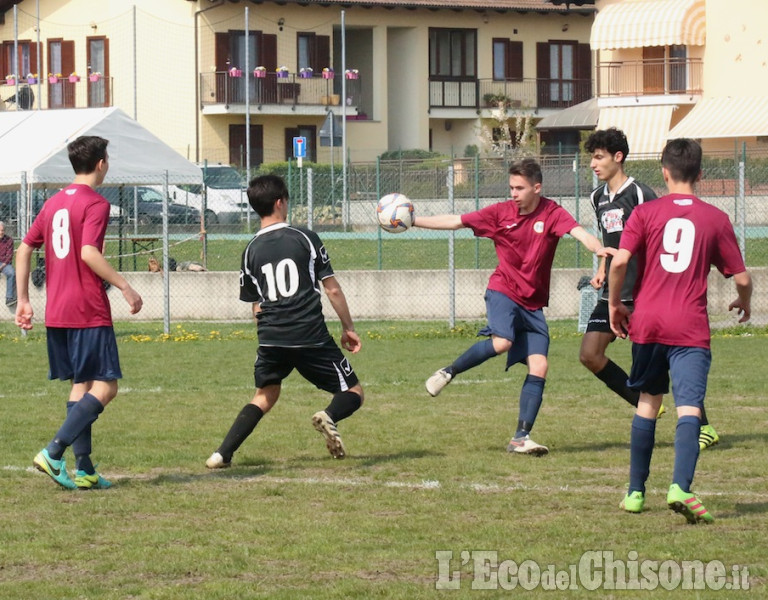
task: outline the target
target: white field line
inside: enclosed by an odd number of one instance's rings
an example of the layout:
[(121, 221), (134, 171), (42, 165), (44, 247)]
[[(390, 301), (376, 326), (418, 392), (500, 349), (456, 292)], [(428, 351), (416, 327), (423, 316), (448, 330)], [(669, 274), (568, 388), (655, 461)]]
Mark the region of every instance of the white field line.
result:
[[(607, 486), (573, 486), (569, 485), (557, 486), (529, 485), (525, 484), (503, 485), (485, 482), (475, 482), (451, 483), (445, 486), (436, 480), (408, 481), (388, 480), (377, 480), (365, 478), (301, 477), (280, 477), (263, 475), (232, 478), (238, 482), (249, 482), (267, 484), (315, 485), (345, 487), (396, 488), (419, 490), (450, 489), (468, 489), (482, 494), (495, 493), (505, 493), (519, 491), (534, 491), (546, 493), (560, 493), (564, 492), (589, 495), (614, 492), (620, 494), (624, 488)], [(764, 492), (743, 490), (737, 491), (718, 491), (707, 489), (696, 488), (696, 493), (707, 498), (713, 496), (764, 499)], [(113, 481), (136, 480), (150, 480), (163, 473), (154, 469), (151, 474), (139, 475), (119, 475), (101, 471), (105, 477)], [(2, 466), (3, 471), (39, 473), (34, 467), (24, 467), (12, 465)], [(186, 472), (172, 471), (165, 474), (187, 476)], [(224, 474), (223, 470), (217, 473)]]

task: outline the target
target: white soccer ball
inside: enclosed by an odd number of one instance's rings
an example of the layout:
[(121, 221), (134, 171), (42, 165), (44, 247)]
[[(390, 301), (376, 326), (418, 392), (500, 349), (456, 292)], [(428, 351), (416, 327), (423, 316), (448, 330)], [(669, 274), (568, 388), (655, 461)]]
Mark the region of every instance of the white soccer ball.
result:
[(413, 222), (414, 207), (412, 203), (405, 195), (398, 193), (392, 193), (384, 196), (377, 202), (376, 213), (380, 226), (386, 231), (390, 233), (400, 233), (405, 231), (412, 226)]

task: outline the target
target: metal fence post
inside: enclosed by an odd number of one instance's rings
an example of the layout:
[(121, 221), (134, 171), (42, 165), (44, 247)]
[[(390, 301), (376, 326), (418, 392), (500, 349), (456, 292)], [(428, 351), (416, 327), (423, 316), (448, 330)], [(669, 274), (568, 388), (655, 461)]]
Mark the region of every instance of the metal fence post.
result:
[[(449, 266), (449, 324), (451, 328), (455, 328), (456, 316), (456, 283), (455, 260), (455, 230), (451, 230), (449, 238), (448, 258)], [(450, 213), (453, 214), (455, 210), (454, 183), (454, 168), (452, 164), (448, 168), (446, 183), (450, 208)]]
[(310, 166), (307, 169), (307, 228), (311, 231), (313, 228), (313, 187), (313, 170)]

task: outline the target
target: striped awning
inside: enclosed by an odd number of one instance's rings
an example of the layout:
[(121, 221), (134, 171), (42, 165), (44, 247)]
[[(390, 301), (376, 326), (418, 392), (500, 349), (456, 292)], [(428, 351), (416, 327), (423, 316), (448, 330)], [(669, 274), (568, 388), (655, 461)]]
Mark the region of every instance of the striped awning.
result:
[(706, 38), (706, 13), (705, 0), (622, 0), (599, 11), (592, 26), (590, 42), (592, 50), (603, 50), (652, 46), (683, 45), (704, 46)]
[(719, 98), (704, 98), (696, 104), (689, 114), (684, 117), (668, 134), (668, 138), (674, 138), (683, 137), (700, 139), (705, 138), (740, 138), (760, 136), (768, 136), (768, 97), (721, 97)]
[(615, 127), (623, 131), (627, 137), (630, 152), (627, 159), (637, 158), (644, 154), (658, 154), (663, 150), (670, 128), (673, 105), (661, 105), (659, 106), (639, 106), (605, 107), (600, 109), (598, 129), (606, 129), (610, 127)]

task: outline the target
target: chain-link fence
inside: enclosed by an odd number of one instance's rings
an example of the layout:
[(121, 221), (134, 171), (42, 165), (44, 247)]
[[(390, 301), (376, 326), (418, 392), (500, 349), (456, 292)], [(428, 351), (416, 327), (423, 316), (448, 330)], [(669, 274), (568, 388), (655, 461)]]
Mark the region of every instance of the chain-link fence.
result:
[[(318, 165), (273, 164), (264, 169), (285, 176), (291, 191), (291, 222), (320, 232), (356, 318), (462, 320), (484, 318), (482, 294), (489, 275), (498, 262), (491, 241), (473, 238), (469, 230), (446, 232), (415, 229), (399, 235), (386, 234), (376, 225), (375, 206), (379, 196), (396, 191), (411, 197), (418, 214), (466, 213), (506, 198), (508, 189), (508, 161), (501, 159), (460, 159), (431, 158), (415, 160), (387, 160), (372, 164)], [(142, 316), (149, 319), (250, 319), (250, 309), (237, 301), (238, 271), (242, 249), (259, 226), (257, 215), (248, 208), (243, 175), (230, 167), (207, 167), (203, 185), (155, 185), (112, 186), (100, 190), (113, 206), (104, 253), (117, 269), (131, 276), (146, 300)], [(765, 320), (768, 308), (759, 290), (768, 260), (768, 156), (753, 153), (733, 156), (707, 156), (698, 195), (728, 213), (757, 286), (753, 309), (755, 321)], [(585, 154), (541, 157), (545, 195), (560, 203), (587, 229), (596, 233), (595, 216), (588, 197), (596, 183)], [(548, 317), (577, 318), (583, 310), (581, 293), (576, 289), (580, 278), (593, 272), (597, 260), (569, 235), (560, 242), (555, 258)], [(0, 219), (6, 222), (7, 232), (18, 240), (42, 205), (59, 187), (13, 188), (13, 182), (0, 182)], [(664, 194), (658, 157), (627, 162), (626, 172)], [(710, 308), (716, 319), (727, 321), (727, 305), (733, 298), (733, 284), (715, 275), (711, 279)], [(115, 317), (127, 316), (116, 295)]]

